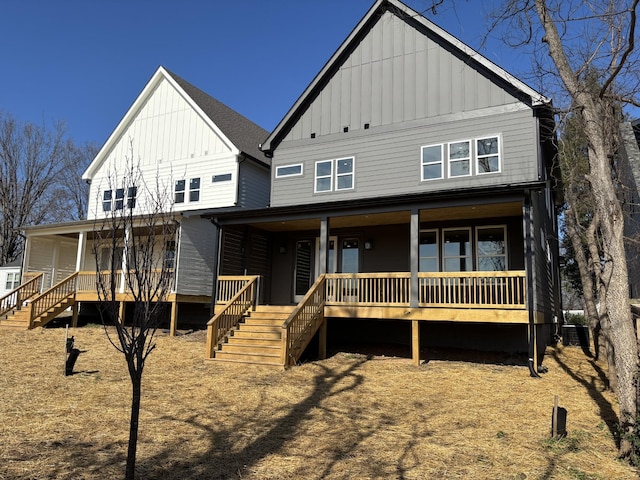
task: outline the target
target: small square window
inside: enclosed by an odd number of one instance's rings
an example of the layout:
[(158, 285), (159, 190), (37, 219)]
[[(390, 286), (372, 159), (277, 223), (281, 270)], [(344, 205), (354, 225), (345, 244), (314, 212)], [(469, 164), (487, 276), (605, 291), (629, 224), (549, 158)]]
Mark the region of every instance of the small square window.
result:
[(185, 199), (185, 180), (178, 180), (175, 182), (174, 195), (174, 202), (177, 203), (184, 203)]
[(354, 158), (344, 158), (336, 160), (336, 190), (353, 189), (353, 173), (354, 169), (353, 166)]

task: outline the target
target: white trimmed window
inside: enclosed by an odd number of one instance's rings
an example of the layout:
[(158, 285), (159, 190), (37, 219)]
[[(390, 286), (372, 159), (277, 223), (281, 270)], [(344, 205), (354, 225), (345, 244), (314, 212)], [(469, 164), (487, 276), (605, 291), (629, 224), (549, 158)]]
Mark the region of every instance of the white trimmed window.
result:
[(471, 176), (471, 142), (467, 140), (465, 141), (452, 142), (448, 144), (448, 173), (450, 177)]
[(285, 165), (276, 167), (276, 172), (275, 177), (278, 178), (290, 177), (295, 176), (299, 176), (303, 174), (303, 164), (293, 164), (291, 165)]
[(190, 179), (189, 190), (189, 202), (192, 202), (199, 201), (200, 195), (200, 178), (198, 177), (199, 178), (194, 178)]
[(443, 144), (438, 145), (424, 146), (421, 149), (421, 181), (439, 179), (443, 179)]
[(103, 207), (103, 211), (107, 212), (111, 211), (112, 203), (112, 190), (105, 190), (103, 193), (103, 199), (102, 203)]
[(319, 161), (315, 163), (315, 188), (315, 193), (344, 190), (354, 189), (354, 157), (339, 158), (341, 159)]
[(131, 209), (135, 208), (136, 204), (137, 188), (136, 186), (132, 186), (128, 188), (127, 193), (127, 208)]
[(16, 288), (20, 285), (20, 274), (16, 272), (9, 272), (7, 273), (5, 289), (8, 290), (12, 290)]
[(507, 271), (507, 265), (506, 226), (489, 226), (485, 227), (477, 227), (476, 232), (477, 266), (477, 271)]
[(117, 188), (115, 194), (115, 210), (122, 210), (124, 207), (124, 188)]
[(419, 271), (424, 272), (439, 272), (439, 253), (438, 230), (420, 230), (419, 247)]
[(472, 271), (471, 242), (471, 235), (470, 228), (461, 228), (459, 229), (443, 229), (443, 271), (448, 272), (455, 272)]
[(336, 159), (336, 190), (345, 190), (354, 188), (354, 157)]
[(493, 136), (477, 139), (476, 140), (476, 164), (477, 174), (495, 173), (500, 171), (501, 166), (500, 157), (500, 140), (498, 136)]
[(174, 202), (177, 203), (184, 203), (185, 201), (185, 187), (186, 183), (184, 179), (180, 180), (175, 181), (174, 195)]

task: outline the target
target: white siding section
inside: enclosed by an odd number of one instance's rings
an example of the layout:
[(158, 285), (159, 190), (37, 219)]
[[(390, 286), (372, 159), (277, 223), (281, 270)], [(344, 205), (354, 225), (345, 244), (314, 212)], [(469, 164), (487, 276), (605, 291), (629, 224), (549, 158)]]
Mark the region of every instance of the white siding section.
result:
[(185, 178), (188, 187), (190, 178), (200, 178), (200, 199), (196, 202), (174, 205), (175, 211), (232, 206), (236, 201), (236, 187), (231, 185), (220, 186), (212, 183), (213, 175), (232, 173), (234, 185), (237, 180), (237, 161), (234, 147), (223, 140), (173, 86), (164, 78), (136, 114), (125, 131), (106, 155), (106, 159), (93, 177), (90, 191), (88, 219), (103, 215), (102, 196), (104, 190), (116, 188), (117, 184), (121, 183), (127, 169), (127, 163), (139, 166), (144, 182), (138, 182), (137, 210), (143, 212), (145, 188), (139, 184), (144, 183), (148, 192), (155, 193), (157, 183), (172, 199), (174, 182)]

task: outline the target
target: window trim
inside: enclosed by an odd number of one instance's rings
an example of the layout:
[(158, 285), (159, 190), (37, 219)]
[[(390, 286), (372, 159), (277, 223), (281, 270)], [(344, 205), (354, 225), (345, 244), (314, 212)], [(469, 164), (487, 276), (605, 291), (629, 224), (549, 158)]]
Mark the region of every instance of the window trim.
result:
[[(440, 233), (438, 228), (421, 228), (419, 231), (419, 236), (423, 233), (434, 233), (436, 242), (436, 254), (435, 259), (437, 268), (435, 272), (440, 272), (442, 268), (441, 263), (441, 242)], [(420, 239), (419, 237), (418, 244), (418, 268), (419, 272), (428, 272), (425, 270), (420, 270), (420, 262), (422, 258), (428, 258), (430, 259), (435, 257), (420, 257)]]
[[(186, 179), (175, 180), (174, 187), (174, 203), (176, 204), (181, 203), (179, 204), (185, 203), (186, 199)], [(178, 201), (178, 195), (181, 195), (181, 199)], [(182, 188), (178, 189), (179, 185)]]
[[(484, 175), (497, 174), (502, 172), (502, 136), (499, 134), (489, 134), (474, 138), (475, 158), (476, 175)], [(489, 157), (498, 156), (498, 167), (497, 171), (481, 172), (479, 167), (480, 161), (480, 156), (478, 153), (478, 142), (485, 139), (489, 139), (492, 138), (496, 138), (497, 142), (498, 150), (497, 155), (482, 155), (482, 158)]]
[[(441, 229), (442, 243), (442, 251), (441, 272), (456, 273), (446, 270), (446, 262), (447, 258), (468, 258), (469, 262), (469, 269), (464, 272), (474, 271), (474, 248), (472, 226), (462, 226), (460, 227), (449, 227)], [(447, 256), (445, 250), (445, 233), (451, 231), (467, 231), (469, 240), (469, 252), (467, 256)]]
[[(315, 162), (314, 171), (314, 193), (325, 193), (333, 191), (334, 164), (334, 160), (319, 160)], [(328, 163), (331, 167), (329, 175), (325, 175), (319, 176), (318, 173), (318, 165), (322, 163)], [(330, 182), (329, 189), (323, 190), (318, 190), (318, 179), (324, 179), (328, 177)]]
[[(335, 191), (339, 191), (352, 190), (355, 188), (355, 156), (348, 156), (335, 159)], [(350, 172), (346, 173), (338, 173), (339, 162), (343, 160), (351, 160), (351, 168)], [(339, 177), (351, 176), (351, 186), (347, 187), (339, 188)]]
[[(200, 177), (194, 177), (189, 179), (189, 203), (193, 202), (197, 202), (200, 201), (201, 181)], [(194, 181), (197, 181), (197, 188), (192, 188)], [(197, 198), (193, 198), (195, 195)]]
[[(472, 139), (466, 139), (462, 140), (447, 142), (447, 170), (448, 178), (460, 178), (469, 177), (473, 175), (472, 160), (474, 155), (473, 148)], [(468, 157), (461, 158), (457, 159), (451, 159), (451, 145), (461, 143), (467, 143), (469, 146), (469, 152)], [(469, 171), (467, 174), (457, 175), (451, 175), (451, 166), (452, 162), (457, 162), (455, 163), (463, 162), (465, 159), (468, 163), (469, 167)]]
[[(304, 168), (302, 163), (299, 163), (295, 164), (289, 164), (285, 165), (277, 166), (275, 170), (275, 177), (276, 179), (281, 178), (286, 178), (298, 176), (302, 176), (304, 172)], [(300, 171), (298, 173), (282, 174), (278, 172), (282, 169), (291, 168), (294, 167), (300, 167)]]
[[(433, 144), (421, 146), (420, 154), (421, 160), (420, 168), (421, 172), (420, 173), (422, 182), (429, 181), (440, 180), (444, 178), (444, 167), (443, 169), (444, 161), (444, 144), (441, 143), (437, 144)], [(424, 162), (424, 150), (428, 148), (432, 148), (435, 147), (440, 147), (440, 160), (436, 162)], [(440, 176), (432, 178), (424, 178), (424, 167), (428, 165), (435, 165), (440, 164)]]
[[(475, 250), (475, 267), (476, 271), (480, 271), (480, 262), (481, 256), (479, 252), (478, 247), (479, 243), (478, 238), (479, 231), (489, 229), (496, 229), (500, 228), (503, 230), (504, 246), (504, 256), (505, 260), (504, 264), (505, 268), (503, 271), (509, 271), (509, 252), (507, 234), (508, 232), (506, 224), (497, 224), (495, 225), (481, 225), (475, 227), (475, 242), (474, 246)], [(491, 256), (483, 255), (482, 258), (489, 257)], [(491, 255), (495, 257), (499, 255)]]
[(113, 191), (114, 190), (110, 189), (109, 190), (105, 190), (103, 191), (103, 195), (102, 204), (103, 212), (109, 212), (112, 210), (113, 200)]

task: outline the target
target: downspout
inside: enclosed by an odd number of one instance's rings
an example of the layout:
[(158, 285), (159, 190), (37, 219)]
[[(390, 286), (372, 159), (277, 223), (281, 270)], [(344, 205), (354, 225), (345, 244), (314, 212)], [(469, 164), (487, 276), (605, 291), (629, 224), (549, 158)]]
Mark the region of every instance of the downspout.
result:
[(213, 254), (214, 264), (212, 269), (213, 273), (212, 292), (210, 310), (210, 317), (214, 317), (217, 296), (220, 258), (220, 254), (221, 236), (222, 230), (220, 225), (215, 218), (211, 218), (210, 220), (215, 229), (214, 242), (214, 256)]
[(536, 370), (536, 366), (534, 363), (536, 344), (534, 306), (534, 290), (533, 286), (534, 278), (533, 274), (532, 243), (531, 212), (531, 191), (525, 192), (524, 207), (524, 217), (525, 243), (525, 253), (527, 285), (527, 304), (529, 325), (528, 358), (528, 365), (531, 377), (540, 378)]

